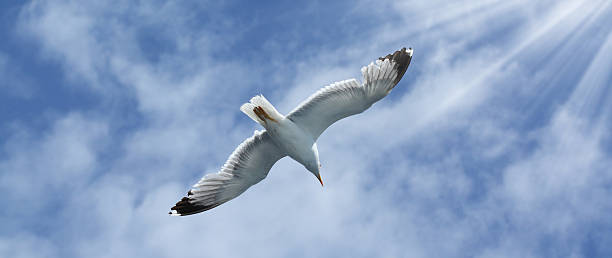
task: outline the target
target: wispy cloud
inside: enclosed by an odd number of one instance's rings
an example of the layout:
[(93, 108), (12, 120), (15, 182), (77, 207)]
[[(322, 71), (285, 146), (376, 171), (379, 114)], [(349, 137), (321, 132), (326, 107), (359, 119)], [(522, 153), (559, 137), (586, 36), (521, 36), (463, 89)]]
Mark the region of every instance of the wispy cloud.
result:
[[(610, 139), (610, 30), (610, 4), (605, 1), (495, 1), (423, 2), (419, 1), (339, 3), (328, 12), (316, 12), (325, 5), (313, 3), (269, 14), (275, 7), (239, 5), (250, 12), (235, 10), (236, 3), (174, 3), (118, 1), (112, 4), (65, 1), (46, 2), (36, 1), (22, 7), (17, 28), (22, 39), (36, 43), (41, 58), (58, 64), (67, 83), (52, 87), (85, 89), (85, 93), (101, 100), (92, 108), (76, 107), (72, 110), (42, 117), (49, 131), (17, 123), (3, 124), (3, 131), (8, 132), (0, 161), (2, 202), (8, 207), (0, 216), (11, 225), (0, 229), (0, 256), (38, 256), (29, 250), (35, 247), (49, 256), (120, 257), (234, 256), (423, 257), (523, 257), (562, 256), (592, 257), (610, 254), (609, 194), (611, 150), (603, 144)], [(313, 177), (294, 161), (285, 158), (275, 165), (268, 178), (239, 197), (207, 213), (178, 219), (166, 216), (167, 209), (205, 172), (215, 172), (231, 152), (255, 127), (237, 108), (253, 94), (263, 93), (283, 112), (287, 112), (314, 91), (327, 84), (352, 77), (360, 78), (359, 67), (401, 46), (415, 47), (415, 58), (404, 79), (391, 95), (364, 113), (339, 122), (321, 136), (319, 146), (326, 185), (322, 190)], [(10, 53), (0, 57), (0, 71), (7, 65)], [(304, 18), (299, 25), (292, 17)], [(336, 33), (327, 27), (344, 29)]]

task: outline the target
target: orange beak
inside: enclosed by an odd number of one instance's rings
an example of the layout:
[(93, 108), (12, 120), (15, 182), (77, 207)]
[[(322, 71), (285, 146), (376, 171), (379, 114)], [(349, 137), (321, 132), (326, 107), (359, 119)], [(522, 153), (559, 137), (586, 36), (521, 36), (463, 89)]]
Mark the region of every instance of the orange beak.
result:
[(323, 187), (323, 183), (320, 175), (317, 175), (317, 178), (320, 182), (322, 187)]

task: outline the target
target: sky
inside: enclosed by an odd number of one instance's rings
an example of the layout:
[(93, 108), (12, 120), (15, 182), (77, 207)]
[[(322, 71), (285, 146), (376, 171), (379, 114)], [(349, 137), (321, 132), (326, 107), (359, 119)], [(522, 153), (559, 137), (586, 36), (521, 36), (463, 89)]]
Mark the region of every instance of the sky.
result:
[[(8, 1), (0, 2), (0, 205), (0, 257), (610, 257), (612, 252), (612, 3), (606, 0), (524, 1), (441, 1), (233, 1)], [(216, 172), (236, 146), (260, 127), (238, 109), (254, 95), (263, 93), (284, 115), (321, 87), (350, 78), (361, 79), (360, 67), (402, 47), (412, 47), (415, 53), (407, 73), (392, 93), (365, 112), (334, 123), (318, 140), (324, 188), (302, 165), (286, 157), (271, 169), (267, 178), (237, 198), (207, 212), (187, 217), (169, 217), (168, 210), (203, 174)]]

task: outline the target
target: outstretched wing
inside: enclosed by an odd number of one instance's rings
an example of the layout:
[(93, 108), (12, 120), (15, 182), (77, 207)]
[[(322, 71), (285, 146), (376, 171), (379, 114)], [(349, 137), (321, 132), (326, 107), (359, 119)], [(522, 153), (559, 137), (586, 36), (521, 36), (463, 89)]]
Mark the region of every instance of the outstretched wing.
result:
[(203, 177), (192, 189), (188, 191), (187, 196), (182, 198), (170, 211), (171, 215), (181, 216), (194, 214), (211, 209), (228, 201), (236, 197), (253, 185), (264, 179), (273, 165), (286, 154), (277, 147), (266, 131), (256, 131), (253, 136), (247, 139), (237, 147), (218, 173), (208, 174)]
[(334, 83), (321, 89), (307, 99), (286, 116), (299, 126), (310, 132), (315, 141), (325, 129), (335, 122), (346, 117), (363, 112), (373, 104), (387, 95), (401, 79), (409, 65), (412, 57), (412, 49), (408, 49), (402, 48), (402, 49), (379, 59), (367, 66), (361, 69), (364, 80), (363, 84), (358, 83), (355, 79), (351, 79)]

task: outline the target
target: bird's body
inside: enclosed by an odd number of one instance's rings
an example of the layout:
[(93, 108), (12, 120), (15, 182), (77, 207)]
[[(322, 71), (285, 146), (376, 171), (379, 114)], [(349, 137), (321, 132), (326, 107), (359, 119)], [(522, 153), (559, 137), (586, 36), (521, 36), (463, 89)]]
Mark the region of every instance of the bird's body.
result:
[(240, 107), (243, 112), (264, 127), (266, 131), (256, 131), (252, 137), (244, 141), (234, 152), (219, 172), (204, 176), (171, 210), (170, 215), (189, 215), (211, 209), (239, 195), (251, 186), (264, 179), (275, 162), (284, 156), (288, 156), (300, 163), (309, 171), (314, 174), (323, 186), (319, 171), (320, 164), (316, 141), (322, 132), (336, 121), (345, 117), (363, 112), (373, 104), (386, 96), (399, 81), (405, 72), (411, 60), (412, 50), (401, 49), (361, 69), (365, 80), (361, 85), (354, 79), (338, 82), (323, 88), (306, 100), (285, 117), (281, 114), (261, 95), (256, 96)]
[(319, 165), (319, 158), (318, 152), (314, 138), (308, 133), (288, 118), (284, 118), (277, 123), (272, 121), (272, 125), (266, 128), (274, 142), (278, 147), (284, 151), (287, 155), (311, 170), (308, 166)]
[(265, 128), (270, 137), (279, 150), (303, 165), (311, 171), (314, 171), (319, 164), (318, 152), (314, 137), (302, 127), (294, 123), (291, 119), (280, 114), (266, 98), (261, 95), (252, 98), (250, 103), (245, 103), (241, 108), (242, 111)]

